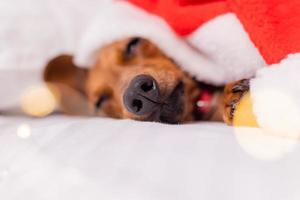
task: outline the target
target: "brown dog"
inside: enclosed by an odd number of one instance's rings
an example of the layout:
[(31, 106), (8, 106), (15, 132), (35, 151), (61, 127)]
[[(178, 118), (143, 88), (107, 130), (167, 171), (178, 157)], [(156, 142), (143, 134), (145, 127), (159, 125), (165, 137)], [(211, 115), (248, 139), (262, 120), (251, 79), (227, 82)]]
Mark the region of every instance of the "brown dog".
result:
[[(73, 64), (71, 56), (60, 56), (52, 60), (45, 69), (44, 80), (58, 91), (60, 108), (64, 112), (69, 114), (94, 115), (103, 115), (115, 118), (127, 118), (145, 121), (156, 121), (170, 123), (180, 123), (199, 119), (212, 120), (222, 120), (222, 115), (226, 123), (231, 123), (235, 106), (248, 88), (248, 82), (244, 81), (234, 84), (228, 85), (225, 90), (224, 96), (219, 88), (209, 87), (203, 84), (200, 84), (187, 74), (171, 59), (164, 54), (161, 50), (148, 40), (140, 38), (128, 38), (108, 45), (99, 50), (97, 60), (94, 66), (90, 67), (89, 70), (77, 67)], [(197, 102), (201, 96), (206, 90), (212, 93), (210, 100), (206, 106), (204, 101), (197, 108)]]

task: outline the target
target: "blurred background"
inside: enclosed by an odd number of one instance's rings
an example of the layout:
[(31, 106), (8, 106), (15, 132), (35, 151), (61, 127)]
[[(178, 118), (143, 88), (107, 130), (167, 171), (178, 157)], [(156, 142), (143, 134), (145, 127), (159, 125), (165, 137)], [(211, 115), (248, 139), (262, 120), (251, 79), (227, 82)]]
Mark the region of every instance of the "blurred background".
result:
[[(72, 54), (77, 49), (86, 30), (97, 14), (98, 10), (101, 10), (109, 0), (91, 0), (87, 2), (82, 0), (66, 0), (62, 1), (56, 0), (0, 0), (0, 7), (0, 92), (1, 96), (0, 109), (3, 112), (19, 112), (23, 104), (23, 110), (29, 114), (38, 115), (46, 115), (54, 106), (45, 104), (52, 104), (51, 95), (45, 91), (42, 79), (42, 72), (48, 61), (56, 56), (63, 54)], [(42, 111), (30, 111), (28, 107), (33, 105), (38, 106), (40, 103)], [(50, 106), (47, 108), (42, 108), (44, 106)], [(40, 96), (41, 99), (35, 99)], [(47, 103), (42, 103), (47, 100)]]

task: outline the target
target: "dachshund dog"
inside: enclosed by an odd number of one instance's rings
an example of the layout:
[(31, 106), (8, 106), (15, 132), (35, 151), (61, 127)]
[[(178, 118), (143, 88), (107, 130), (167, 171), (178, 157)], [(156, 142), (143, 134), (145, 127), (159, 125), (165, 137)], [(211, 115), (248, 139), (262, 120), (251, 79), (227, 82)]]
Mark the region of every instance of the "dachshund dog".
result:
[(249, 82), (245, 80), (232, 84), (226, 86), (223, 93), (223, 88), (210, 86), (198, 82), (190, 75), (186, 73), (170, 58), (165, 55), (157, 46), (147, 39), (135, 37), (137, 38), (128, 38), (114, 42), (98, 50), (96, 63), (88, 68), (80, 68), (74, 65), (72, 61), (72, 56), (64, 55), (55, 58), (49, 62), (44, 72), (44, 79), (55, 94), (59, 94), (58, 102), (61, 111), (69, 114), (90, 115), (96, 115), (117, 118), (126, 118), (144, 121), (154, 121), (166, 123), (181, 123), (196, 120), (215, 120), (219, 121), (223, 119), (226, 123), (231, 124), (236, 105), (244, 94), (249, 90)]

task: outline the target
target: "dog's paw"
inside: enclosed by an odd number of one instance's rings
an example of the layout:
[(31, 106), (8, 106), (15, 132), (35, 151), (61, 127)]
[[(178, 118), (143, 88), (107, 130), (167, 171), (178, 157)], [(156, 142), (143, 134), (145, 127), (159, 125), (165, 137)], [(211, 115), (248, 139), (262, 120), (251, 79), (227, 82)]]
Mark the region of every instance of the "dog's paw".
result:
[(226, 85), (224, 91), (223, 113), (223, 118), (226, 124), (232, 124), (237, 106), (241, 100), (244, 95), (249, 91), (249, 79), (243, 79), (243, 80), (230, 84)]

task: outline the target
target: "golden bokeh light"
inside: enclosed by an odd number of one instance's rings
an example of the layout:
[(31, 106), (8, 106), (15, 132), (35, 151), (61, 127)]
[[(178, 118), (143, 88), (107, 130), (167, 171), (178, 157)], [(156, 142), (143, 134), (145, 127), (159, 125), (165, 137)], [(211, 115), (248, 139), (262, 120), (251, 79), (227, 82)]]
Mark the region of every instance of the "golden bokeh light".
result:
[(31, 116), (38, 117), (43, 117), (48, 115), (55, 110), (57, 103), (56, 105), (56, 100), (54, 96), (49, 90), (47, 86), (35, 86), (27, 89), (23, 94), (21, 98), (21, 107), (24, 113), (25, 113)]
[(21, 124), (17, 129), (17, 135), (19, 138), (26, 139), (30, 137), (31, 135), (31, 129), (29, 125), (25, 123), (23, 124)]
[(252, 101), (250, 95), (250, 93), (246, 93), (245, 96), (243, 96), (241, 100), (237, 106), (236, 109), (234, 116), (233, 123), (234, 126), (240, 126), (255, 127), (259, 127), (258, 122), (257, 124), (256, 118), (253, 112), (253, 108)]
[[(280, 124), (273, 124), (273, 128), (268, 122), (266, 127), (262, 127), (255, 115), (253, 111), (253, 106), (250, 94), (246, 94), (241, 100), (241, 102), (237, 106), (233, 122), (235, 134), (237, 141), (243, 150), (253, 157), (257, 159), (264, 160), (277, 160), (281, 158), (288, 153), (292, 152), (299, 143), (299, 139), (300, 133), (297, 129), (291, 129), (291, 123), (286, 120), (279, 121)], [(279, 96), (276, 94), (264, 93), (262, 97), (264, 100), (269, 101), (269, 105), (273, 106), (272, 98), (285, 98), (284, 102), (293, 102), (291, 101), (286, 101), (287, 96)], [(288, 106), (292, 109), (297, 110), (297, 108), (291, 103)], [(270, 110), (270, 114), (276, 115), (275, 110)]]
[(280, 159), (288, 153), (292, 152), (299, 143), (300, 142), (296, 139), (289, 138), (280, 136), (273, 133), (260, 128), (246, 127), (235, 127), (235, 132), (236, 138), (238, 142), (242, 149), (254, 158), (262, 160), (271, 161)]

